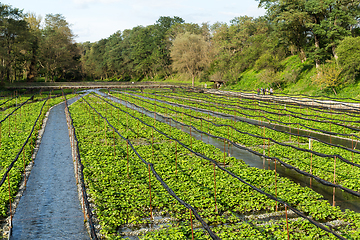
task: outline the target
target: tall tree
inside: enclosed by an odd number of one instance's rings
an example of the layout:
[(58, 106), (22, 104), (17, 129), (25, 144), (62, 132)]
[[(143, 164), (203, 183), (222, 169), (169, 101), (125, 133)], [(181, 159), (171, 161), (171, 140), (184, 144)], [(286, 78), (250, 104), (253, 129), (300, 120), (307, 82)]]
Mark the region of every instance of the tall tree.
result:
[(325, 0), (321, 1), (315, 0), (260, 0), (259, 5), (267, 8), (267, 14), (272, 21), (277, 24), (278, 30), (286, 37), (289, 42), (297, 47), (302, 52), (306, 43), (310, 42), (314, 45), (307, 47), (308, 55), (314, 59), (317, 69), (322, 62), (332, 56), (337, 60), (337, 55), (335, 50), (338, 43), (344, 38), (351, 35), (353, 29), (358, 25), (358, 21), (360, 8), (360, 0)]
[(41, 58), (40, 62), (44, 72), (45, 72), (46, 80), (50, 77), (53, 82), (55, 78), (64, 78), (66, 73), (74, 70), (80, 66), (78, 61), (80, 56), (77, 48), (75, 44), (73, 39), (74, 35), (73, 35), (69, 25), (63, 16), (59, 14), (48, 14), (45, 18), (45, 27), (42, 32), (43, 34), (42, 40), (40, 44), (41, 54)]
[(276, 42), (270, 36), (270, 28), (268, 23), (264, 17), (254, 18), (246, 16), (241, 17), (237, 17), (232, 20), (230, 25), (222, 23), (217, 23), (212, 26), (213, 36), (211, 40), (215, 55), (212, 62), (212, 70), (218, 75), (222, 75), (229, 80), (235, 80), (241, 72), (254, 65), (261, 55), (267, 52)]
[(4, 5), (0, 3), (0, 52), (1, 66), (0, 70), (1, 78), (8, 81), (12, 80), (16, 80), (18, 75), (21, 75), (21, 68), (20, 66), (25, 57), (26, 50), (27, 46), (26, 41), (28, 34), (28, 29), (27, 24), (24, 19), (24, 15), (22, 11), (17, 8), (13, 8), (8, 5)]
[(33, 13), (28, 13), (25, 19), (29, 27), (30, 35), (29, 33), (28, 42), (29, 46), (28, 57), (29, 59), (26, 64), (26, 77), (27, 81), (34, 81), (37, 74), (37, 68), (38, 54), (39, 44), (41, 37), (41, 31), (40, 26), (42, 18)]
[(171, 50), (171, 57), (173, 61), (173, 66), (174, 70), (181, 72), (185, 72), (191, 75), (192, 79), (192, 86), (196, 85), (195, 84), (195, 77), (203, 70), (209, 65), (210, 59), (209, 53), (210, 47), (210, 43), (206, 42), (203, 36), (186, 32), (186, 33), (178, 35), (174, 41)]
[(176, 24), (183, 24), (185, 21), (181, 18), (176, 16), (172, 17), (166, 16), (161, 16), (157, 21), (154, 27), (154, 32), (153, 30), (154, 36), (153, 40), (154, 42), (154, 47), (151, 58), (153, 62), (153, 72), (163, 75), (169, 75), (171, 72), (171, 63), (170, 52), (171, 42), (168, 38), (168, 31)]

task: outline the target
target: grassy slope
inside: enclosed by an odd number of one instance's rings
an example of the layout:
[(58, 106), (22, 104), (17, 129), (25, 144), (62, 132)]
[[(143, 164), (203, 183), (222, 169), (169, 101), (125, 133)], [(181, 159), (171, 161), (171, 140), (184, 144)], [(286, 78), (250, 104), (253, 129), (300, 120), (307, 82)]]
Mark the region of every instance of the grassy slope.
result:
[[(313, 83), (313, 78), (316, 74), (316, 68), (306, 63), (301, 63), (300, 59), (296, 56), (291, 56), (281, 62), (281, 68), (276, 77), (284, 80), (288, 83), (283, 85), (282, 93), (296, 94), (319, 95), (325, 95), (335, 97), (334, 92), (330, 89), (322, 90), (318, 85)], [(239, 80), (223, 89), (230, 90), (256, 90), (257, 88), (264, 87), (266, 88), (270, 86), (268, 82), (264, 81), (261, 77), (264, 72), (264, 70), (257, 72), (252, 69), (243, 72), (240, 76)], [(342, 87), (343, 88), (336, 89), (337, 93), (336, 97), (348, 97), (360, 99), (360, 81), (358, 83)], [(281, 90), (274, 88), (275, 92)]]

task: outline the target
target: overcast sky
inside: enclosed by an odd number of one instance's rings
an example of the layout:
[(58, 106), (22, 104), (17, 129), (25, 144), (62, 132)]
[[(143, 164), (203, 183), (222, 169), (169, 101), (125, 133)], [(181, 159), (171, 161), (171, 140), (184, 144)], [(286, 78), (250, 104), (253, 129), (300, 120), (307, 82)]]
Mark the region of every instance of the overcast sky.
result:
[(78, 42), (95, 42), (108, 37), (119, 30), (131, 29), (139, 25), (145, 26), (153, 24), (157, 21), (160, 16), (179, 16), (189, 23), (199, 23), (208, 22), (212, 24), (218, 21), (228, 23), (235, 17), (244, 15), (256, 17), (261, 16), (265, 14), (265, 10), (258, 7), (258, 1), (252, 0), (179, 0), (172, 1), (170, 0), (60, 0), (56, 1), (52, 0), (2, 0), (2, 4), (8, 4), (16, 8), (23, 9), (25, 13), (31, 12), (40, 15), (44, 18), (46, 14), (62, 14), (71, 25), (73, 32), (77, 36), (75, 40)]

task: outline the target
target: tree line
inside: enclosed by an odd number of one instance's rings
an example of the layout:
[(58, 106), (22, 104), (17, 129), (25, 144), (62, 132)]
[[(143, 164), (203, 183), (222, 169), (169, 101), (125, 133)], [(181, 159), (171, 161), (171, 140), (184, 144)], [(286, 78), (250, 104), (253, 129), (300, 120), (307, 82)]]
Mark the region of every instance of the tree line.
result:
[(249, 69), (263, 72), (263, 77), (273, 84), (280, 86), (288, 81), (293, 81), (295, 77), (286, 78), (277, 76), (281, 68), (280, 62), (290, 56), (298, 56), (304, 64), (317, 69), (317, 80), (332, 87), (340, 82), (353, 82), (359, 79), (360, 67), (360, 29), (359, 25), (360, 9), (360, 0), (259, 0), (259, 5), (267, 10), (265, 15), (257, 18), (242, 16), (236, 17), (228, 23), (201, 24), (187, 23), (181, 17), (160, 17), (153, 25), (136, 27), (122, 31), (118, 31), (109, 37), (96, 42), (75, 43), (69, 25), (61, 15), (46, 15), (44, 27), (40, 27), (40, 19), (32, 14), (24, 14), (20, 10), (1, 4), (0, 35), (1, 52), (0, 57), (2, 61), (0, 70), (1, 78), (7, 81), (15, 81), (23, 79), (30, 81), (41, 75), (52, 81), (64, 79), (68, 80), (95, 79), (122, 81), (149, 79), (165, 79), (176, 76), (185, 75), (193, 80), (222, 80), (237, 81), (241, 73)]
[(0, 3), (0, 76), (1, 82), (28, 81), (35, 81), (37, 77), (43, 76), (46, 81), (53, 81), (61, 79), (80, 79), (81, 72), (80, 53), (78, 46), (74, 40), (74, 35), (71, 30), (69, 24), (63, 16), (59, 14), (49, 14), (45, 17), (43, 27), (41, 23), (43, 18), (32, 13), (25, 14), (22, 10)]

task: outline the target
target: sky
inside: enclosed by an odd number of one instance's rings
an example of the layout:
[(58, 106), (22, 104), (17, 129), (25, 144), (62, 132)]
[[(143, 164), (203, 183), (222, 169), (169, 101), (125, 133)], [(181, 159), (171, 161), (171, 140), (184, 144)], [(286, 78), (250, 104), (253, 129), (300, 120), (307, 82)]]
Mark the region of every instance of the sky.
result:
[(140, 25), (145, 26), (154, 24), (158, 20), (160, 16), (177, 16), (183, 19), (188, 23), (196, 23), (200, 24), (204, 22), (211, 24), (218, 22), (228, 23), (236, 17), (245, 15), (255, 17), (261, 16), (265, 14), (265, 9), (258, 7), (258, 1), (252, 0), (179, 0), (172, 1), (170, 0), (55, 0), (2, 0), (2, 4), (8, 4), (15, 8), (23, 9), (25, 13), (34, 13), (45, 18), (46, 14), (61, 14), (71, 26), (72, 31), (76, 35), (75, 42), (95, 42), (108, 37), (119, 30), (131, 29)]

